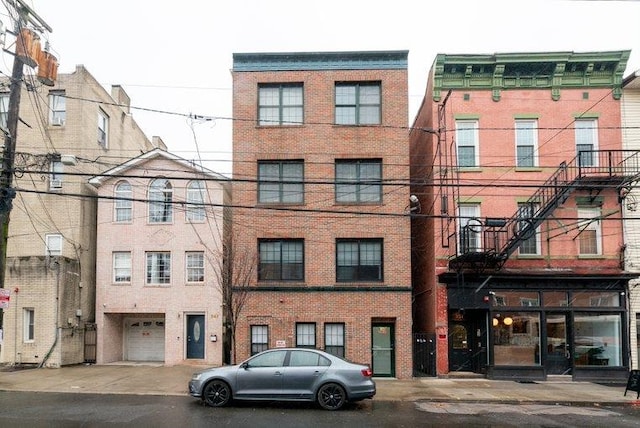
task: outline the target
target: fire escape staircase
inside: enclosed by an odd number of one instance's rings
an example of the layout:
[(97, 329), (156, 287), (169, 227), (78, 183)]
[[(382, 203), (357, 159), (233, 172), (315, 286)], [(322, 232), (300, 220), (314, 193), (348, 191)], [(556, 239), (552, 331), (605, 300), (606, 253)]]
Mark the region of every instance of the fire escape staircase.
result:
[(587, 189), (597, 193), (607, 187), (615, 186), (619, 189), (627, 188), (640, 179), (640, 152), (627, 150), (608, 150), (604, 151), (582, 151), (569, 163), (564, 162), (526, 202), (520, 205), (515, 214), (509, 218), (488, 218), (483, 221), (469, 222), (461, 231), (463, 237), (467, 234), (482, 234), (482, 248), (467, 248), (462, 244), (460, 253), (449, 261), (449, 268), (456, 270), (467, 268), (477, 270), (494, 269), (499, 270), (524, 241), (534, 236), (536, 230), (555, 210), (567, 200), (571, 193), (577, 189)]

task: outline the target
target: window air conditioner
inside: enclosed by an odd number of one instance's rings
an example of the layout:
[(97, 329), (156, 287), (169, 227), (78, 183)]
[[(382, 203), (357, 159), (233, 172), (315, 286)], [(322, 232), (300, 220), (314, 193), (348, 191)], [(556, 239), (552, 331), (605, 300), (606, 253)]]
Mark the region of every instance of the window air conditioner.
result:
[(63, 118), (59, 117), (53, 117), (52, 120), (52, 125), (55, 126), (61, 126), (65, 123), (64, 122)]

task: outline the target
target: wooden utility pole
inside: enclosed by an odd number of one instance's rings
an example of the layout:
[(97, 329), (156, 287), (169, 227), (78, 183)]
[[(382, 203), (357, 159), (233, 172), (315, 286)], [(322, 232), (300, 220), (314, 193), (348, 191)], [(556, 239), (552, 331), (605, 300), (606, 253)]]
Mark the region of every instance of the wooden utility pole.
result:
[[(19, 55), (15, 55), (10, 83), (10, 90), (7, 120), (7, 129), (5, 133), (2, 161), (2, 168), (0, 172), (0, 288), (4, 288), (5, 282), (7, 251), (7, 244), (10, 213), (15, 192), (13, 186), (13, 175), (21, 94), (25, 63)], [(15, 23), (15, 34), (18, 38), (23, 37), (22, 28), (28, 21), (39, 28), (42, 27), (51, 33), (52, 29), (22, 0), (7, 0), (8, 4), (12, 5), (16, 10), (18, 17)], [(0, 331), (3, 327), (3, 310), (0, 306)]]

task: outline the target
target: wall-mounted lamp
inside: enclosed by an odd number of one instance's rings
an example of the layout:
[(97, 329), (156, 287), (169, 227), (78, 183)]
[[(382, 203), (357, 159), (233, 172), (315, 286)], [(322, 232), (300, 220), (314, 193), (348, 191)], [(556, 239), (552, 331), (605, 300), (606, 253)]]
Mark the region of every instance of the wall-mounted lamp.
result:
[(418, 197), (417, 196), (412, 194), (409, 199), (409, 212), (412, 213), (420, 213), (421, 209), (421, 205)]
[(213, 342), (217, 342), (217, 336), (216, 334), (212, 334), (211, 336), (210, 334), (210, 341)]

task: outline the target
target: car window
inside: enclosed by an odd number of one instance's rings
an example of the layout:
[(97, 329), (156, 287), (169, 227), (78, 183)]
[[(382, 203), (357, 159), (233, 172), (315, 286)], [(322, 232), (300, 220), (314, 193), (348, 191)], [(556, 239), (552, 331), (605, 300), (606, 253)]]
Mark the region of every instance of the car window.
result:
[(293, 350), (295, 351), (291, 351), (289, 366), (297, 367), (308, 366), (330, 366), (330, 360), (318, 354), (313, 352), (303, 351), (297, 351)]
[(273, 351), (262, 354), (256, 356), (248, 361), (249, 367), (279, 367), (283, 366), (284, 360), (286, 355), (286, 351)]

